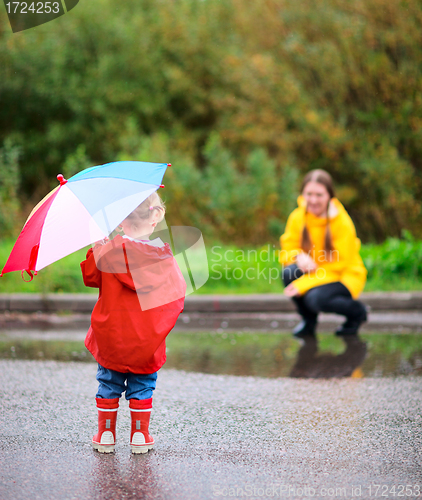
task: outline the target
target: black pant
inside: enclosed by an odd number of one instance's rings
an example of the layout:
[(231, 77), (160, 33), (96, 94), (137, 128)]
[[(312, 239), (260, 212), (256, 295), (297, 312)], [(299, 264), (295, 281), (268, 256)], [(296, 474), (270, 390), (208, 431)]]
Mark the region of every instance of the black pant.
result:
[[(315, 287), (311, 289), (302, 296), (293, 298), (299, 313), (305, 320), (312, 321), (316, 321), (319, 312), (335, 313), (346, 316), (347, 319), (352, 321), (366, 316), (366, 311), (364, 305), (359, 301), (353, 299), (348, 289), (340, 282), (334, 282)], [(304, 274), (295, 263), (284, 268), (282, 272), (282, 280), (285, 287)]]

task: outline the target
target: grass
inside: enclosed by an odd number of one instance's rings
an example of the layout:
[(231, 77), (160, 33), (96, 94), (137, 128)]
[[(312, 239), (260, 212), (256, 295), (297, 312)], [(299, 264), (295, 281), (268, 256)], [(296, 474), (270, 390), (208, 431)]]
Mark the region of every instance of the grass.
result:
[[(39, 293), (43, 294), (52, 293), (98, 293), (95, 289), (85, 287), (82, 278), (80, 267), (80, 262), (84, 260), (87, 249), (82, 249), (48, 266), (40, 271), (31, 282), (24, 282), (19, 272), (14, 272), (6, 274), (0, 278), (0, 293)], [(12, 249), (14, 242), (10, 240), (0, 241), (0, 262), (2, 266), (6, 263), (8, 256)], [(28, 279), (27, 275), (24, 279)]]
[[(270, 243), (259, 247), (239, 248), (234, 246), (218, 244), (207, 244), (208, 266), (204, 259), (190, 263), (193, 270), (194, 280), (197, 272), (202, 273), (209, 271), (209, 280), (196, 291), (200, 294), (237, 294), (260, 293), (282, 293), (283, 289), (279, 276), (280, 268), (278, 261), (278, 247)], [(415, 240), (407, 233), (403, 239), (390, 238), (380, 245), (363, 245), (361, 252), (362, 257), (368, 270), (368, 280), (364, 291), (399, 291), (422, 290), (422, 241)], [(95, 289), (84, 287), (79, 264), (85, 257), (86, 249), (83, 249), (41, 270), (31, 283), (25, 283), (18, 272), (6, 274), (0, 280), (0, 293), (96, 293)], [(13, 245), (13, 241), (5, 240), (0, 243), (0, 264), (5, 263)]]

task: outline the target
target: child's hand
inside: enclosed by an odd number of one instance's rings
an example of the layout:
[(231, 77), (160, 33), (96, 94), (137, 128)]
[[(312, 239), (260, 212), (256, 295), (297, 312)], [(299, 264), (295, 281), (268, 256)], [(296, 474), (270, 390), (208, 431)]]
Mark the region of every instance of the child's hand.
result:
[(100, 241), (95, 242), (93, 246), (96, 247), (97, 245), (100, 246), (104, 245), (110, 240), (108, 239), (110, 238), (106, 237), (102, 240), (98, 240)]
[(288, 297), (294, 297), (299, 296), (299, 292), (296, 288), (293, 283), (290, 283), (284, 290), (284, 294)]

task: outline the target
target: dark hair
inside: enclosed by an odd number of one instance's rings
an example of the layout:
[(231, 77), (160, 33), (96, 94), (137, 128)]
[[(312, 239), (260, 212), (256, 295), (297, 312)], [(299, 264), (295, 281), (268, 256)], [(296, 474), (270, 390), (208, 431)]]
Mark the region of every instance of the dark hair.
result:
[[(329, 173), (321, 169), (316, 169), (307, 173), (303, 180), (301, 187), (301, 194), (309, 182), (315, 182), (324, 186), (329, 194), (331, 200), (335, 195), (333, 183), (332, 179)], [(301, 247), (305, 253), (309, 253), (312, 248), (312, 242), (305, 222), (302, 233)], [(328, 254), (334, 250), (329, 224), (328, 213), (329, 203), (327, 206), (327, 223), (324, 243), (325, 251)]]

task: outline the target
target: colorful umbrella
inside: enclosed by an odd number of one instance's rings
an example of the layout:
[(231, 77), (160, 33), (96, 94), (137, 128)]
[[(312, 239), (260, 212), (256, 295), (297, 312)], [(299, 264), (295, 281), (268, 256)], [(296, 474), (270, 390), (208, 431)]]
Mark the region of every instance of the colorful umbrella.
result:
[(166, 168), (171, 164), (124, 161), (111, 163), (93, 167), (80, 172), (66, 181), (61, 174), (57, 176), (60, 184), (52, 191), (34, 208), (24, 226), (0, 275), (17, 270), (26, 271), (32, 279), (33, 273), (81, 248), (106, 237), (143, 201), (160, 187), (165, 187), (161, 184)]

